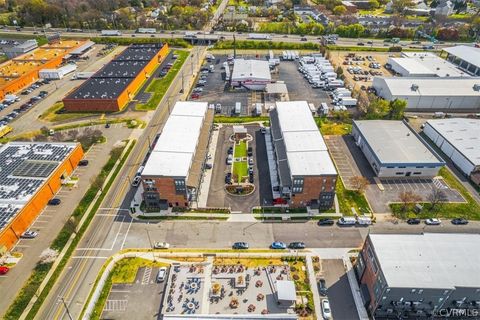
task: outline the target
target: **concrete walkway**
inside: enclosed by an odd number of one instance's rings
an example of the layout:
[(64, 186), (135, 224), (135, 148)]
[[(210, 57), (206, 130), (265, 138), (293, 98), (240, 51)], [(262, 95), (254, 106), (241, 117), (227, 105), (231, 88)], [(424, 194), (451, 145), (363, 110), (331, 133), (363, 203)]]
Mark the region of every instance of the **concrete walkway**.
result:
[(347, 255), (348, 251), (352, 250), (352, 248), (314, 248), (309, 250), (316, 255), (320, 257), (320, 259), (324, 260), (329, 259), (343, 259), (343, 257)]
[(310, 286), (313, 296), (315, 311), (316, 319), (323, 319), (322, 315), (321, 314), (321, 304), (320, 297), (317, 284), (314, 268), (313, 269), (312, 255), (308, 254), (306, 258), (306, 263), (308, 276), (309, 278)]
[(227, 221), (230, 222), (257, 222), (253, 214), (249, 213), (245, 213), (239, 214), (239, 213), (237, 214), (231, 214)]
[[(197, 204), (199, 208), (207, 208), (207, 203), (210, 185), (213, 173), (213, 169), (208, 170), (204, 170), (204, 175), (200, 186), (200, 190), (198, 192), (198, 199)], [(211, 140), (209, 145), (208, 154), (212, 158), (207, 162), (212, 163), (215, 158), (216, 150), (218, 139), (219, 134), (219, 130), (216, 130), (212, 132)], [(219, 124), (219, 128), (222, 126)]]
[(209, 298), (210, 293), (210, 289), (212, 286), (212, 276), (213, 256), (208, 256), (207, 259), (204, 270), (204, 273), (205, 277), (203, 294), (201, 308), (201, 314), (209, 314), (209, 309), (210, 305)]

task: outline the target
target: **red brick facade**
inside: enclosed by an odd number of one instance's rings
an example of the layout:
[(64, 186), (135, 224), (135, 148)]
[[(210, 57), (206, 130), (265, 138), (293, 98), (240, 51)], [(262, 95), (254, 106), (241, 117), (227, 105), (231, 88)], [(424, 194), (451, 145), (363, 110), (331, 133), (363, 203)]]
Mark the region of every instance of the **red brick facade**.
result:
[(293, 193), (290, 203), (290, 207), (303, 207), (307, 205), (310, 201), (319, 199), (320, 193), (323, 192), (334, 192), (335, 188), (336, 176), (317, 176), (313, 177), (304, 177), (303, 192), (301, 193)]
[(156, 189), (160, 196), (159, 198), (162, 200), (166, 200), (170, 206), (188, 207), (188, 201), (186, 196), (186, 192), (182, 194), (177, 193), (175, 186), (175, 181), (172, 177), (156, 178), (143, 177), (144, 181), (150, 179), (154, 181), (154, 185)]

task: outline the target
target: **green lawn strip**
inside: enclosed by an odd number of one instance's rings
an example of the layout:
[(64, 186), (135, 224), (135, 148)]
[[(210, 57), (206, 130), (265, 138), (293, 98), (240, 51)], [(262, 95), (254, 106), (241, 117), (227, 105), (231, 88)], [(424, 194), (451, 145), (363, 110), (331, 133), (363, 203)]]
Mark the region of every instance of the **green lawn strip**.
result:
[[(317, 43), (311, 42), (304, 42), (300, 43), (284, 42), (263, 41), (251, 40), (236, 40), (235, 45), (236, 49), (255, 49), (259, 50), (264, 49), (280, 49), (293, 50), (297, 49), (300, 50), (304, 49), (309, 50), (319, 50), (321, 46)], [(234, 45), (232, 40), (226, 40), (224, 41), (220, 41), (215, 44), (214, 49), (233, 49)]]
[(235, 117), (219, 116), (215, 116), (214, 119), (214, 123), (219, 123), (232, 124), (241, 123), (260, 122), (269, 122), (269, 117), (264, 116), (254, 117)]
[(152, 80), (151, 82), (145, 91), (152, 94), (152, 95), (146, 104), (136, 104), (136, 110), (155, 110), (165, 94), (169, 87), (181, 68), (190, 53), (187, 51), (181, 50), (177, 50), (173, 53), (179, 55), (172, 67), (164, 77)]
[(91, 113), (78, 113), (68, 112), (62, 111), (62, 110), (64, 106), (63, 102), (59, 101), (58, 101), (39, 116), (39, 119), (46, 121), (51, 122), (65, 121), (90, 116), (93, 114)]
[(233, 164), (233, 174), (239, 181), (236, 182), (242, 182), (243, 178), (244, 177), (248, 176), (248, 165), (246, 161), (235, 161)]
[(112, 281), (113, 273), (110, 273), (103, 286), (102, 290), (93, 310), (90, 318), (91, 320), (96, 319), (100, 319), (104, 307), (109, 295), (111, 289), (113, 284)]
[(240, 141), (240, 142), (235, 144), (234, 149), (234, 157), (237, 158), (242, 158), (247, 156), (247, 145), (246, 141)]
[[(125, 162), (135, 143), (132, 143), (116, 170), (113, 174), (112, 178), (106, 186), (105, 191), (99, 198), (87, 219), (74, 238), (72, 243), (61, 260), (52, 276), (34, 304), (27, 316), (26, 319), (33, 319), (62, 271), (74, 250), (87, 228), (100, 204), (122, 166)], [(45, 278), (52, 265), (49, 265), (46, 271), (44, 269), (38, 270), (38, 266), (33, 270), (31, 275), (25, 286), (21, 289), (14, 301), (10, 306), (3, 319), (18, 319), (18, 315), (21, 314), (37, 291), (40, 285)], [(98, 191), (98, 187), (92, 186), (87, 191), (72, 215), (79, 220), (83, 215)], [(52, 243), (51, 247), (60, 251), (64, 247), (73, 231), (71, 226), (65, 225)], [(101, 171), (99, 176), (105, 178), (112, 169), (120, 154), (119, 152), (113, 154)]]
[(140, 215), (136, 218), (143, 220), (226, 220), (229, 218), (227, 217), (207, 216), (202, 215), (196, 216), (191, 215), (189, 216), (181, 216), (183, 215), (175, 216), (144, 216)]
[(359, 214), (366, 213), (370, 212), (369, 206), (367, 201), (364, 195), (357, 191), (353, 190), (349, 190), (345, 189), (344, 185), (341, 179), (339, 177), (336, 184), (336, 193), (338, 200), (340, 208), (340, 212), (345, 216), (349, 216), (353, 215), (351, 208), (355, 208), (356, 212)]
[(134, 37), (136, 38), (116, 37), (94, 37), (89, 39), (95, 43), (108, 44), (114, 43), (120, 45), (140, 44), (155, 43), (167, 43), (171, 47), (178, 47), (187, 48), (191, 47), (191, 44), (183, 39), (177, 38), (167, 39), (155, 38), (157, 37), (152, 38)]
[(314, 119), (322, 134), (323, 135), (345, 135), (350, 134), (352, 129), (352, 125), (349, 123), (345, 123), (338, 121), (339, 122), (332, 121), (323, 117), (314, 117)]
[(465, 199), (468, 203), (444, 203), (438, 204), (432, 209), (431, 203), (422, 203), (424, 208), (420, 214), (416, 214), (413, 210), (413, 206), (409, 206), (406, 211), (402, 211), (403, 204), (398, 203), (390, 204), (390, 206), (394, 215), (400, 218), (408, 218), (412, 217), (427, 218), (438, 217), (451, 219), (454, 218), (462, 217), (473, 220), (480, 220), (480, 206), (465, 187), (460, 182), (446, 167), (440, 169), (439, 173), (447, 184), (453, 189), (456, 189)]

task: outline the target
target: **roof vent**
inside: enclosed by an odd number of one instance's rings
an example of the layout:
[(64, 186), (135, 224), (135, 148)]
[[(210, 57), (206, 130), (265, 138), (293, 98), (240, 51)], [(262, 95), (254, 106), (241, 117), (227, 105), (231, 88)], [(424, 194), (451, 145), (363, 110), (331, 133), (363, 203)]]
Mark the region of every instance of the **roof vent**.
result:
[(473, 89), (475, 91), (480, 91), (480, 84), (474, 84)]
[(419, 87), (417, 84), (412, 84), (411, 89), (413, 91), (418, 91)]

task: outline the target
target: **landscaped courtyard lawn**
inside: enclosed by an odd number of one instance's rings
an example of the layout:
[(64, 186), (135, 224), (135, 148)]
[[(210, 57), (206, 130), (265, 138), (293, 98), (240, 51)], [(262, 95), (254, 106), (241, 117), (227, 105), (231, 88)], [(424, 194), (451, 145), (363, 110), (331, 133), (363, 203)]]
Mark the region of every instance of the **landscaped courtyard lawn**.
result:
[[(247, 160), (247, 145), (246, 141), (241, 140), (238, 144), (235, 144), (234, 148), (234, 152), (233, 173), (234, 177), (237, 177), (238, 181), (236, 182), (242, 182), (242, 178), (246, 176), (248, 176), (248, 164), (246, 158)], [(239, 161), (235, 160), (239, 158), (245, 159), (241, 161)]]

